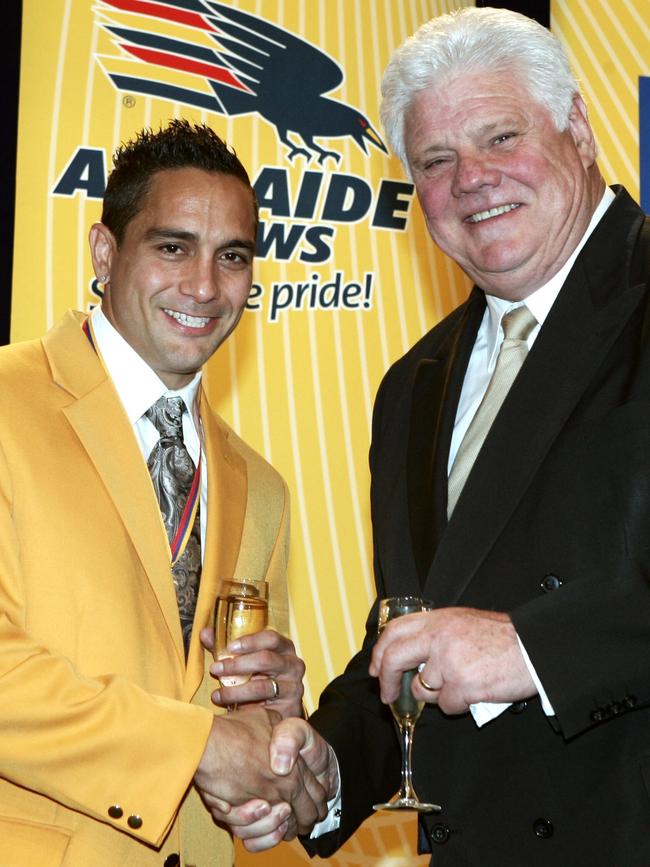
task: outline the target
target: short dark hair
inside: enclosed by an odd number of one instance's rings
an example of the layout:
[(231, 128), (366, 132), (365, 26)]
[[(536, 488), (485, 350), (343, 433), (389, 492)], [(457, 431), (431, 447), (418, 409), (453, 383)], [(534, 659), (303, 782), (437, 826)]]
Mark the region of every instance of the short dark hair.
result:
[(113, 168), (109, 176), (103, 201), (102, 221), (111, 231), (119, 245), (123, 240), (126, 227), (142, 208), (153, 177), (159, 171), (192, 168), (238, 177), (250, 190), (256, 220), (258, 211), (256, 198), (247, 172), (234, 151), (207, 124), (191, 124), (187, 119), (171, 119), (168, 124), (157, 131), (145, 129), (138, 133), (134, 139), (120, 145), (113, 157)]

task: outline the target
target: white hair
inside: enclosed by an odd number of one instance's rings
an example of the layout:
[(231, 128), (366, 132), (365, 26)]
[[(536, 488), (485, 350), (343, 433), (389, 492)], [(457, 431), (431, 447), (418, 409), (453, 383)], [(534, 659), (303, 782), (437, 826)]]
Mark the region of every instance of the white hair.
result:
[(561, 44), (545, 27), (521, 14), (504, 9), (468, 7), (433, 19), (422, 26), (396, 50), (387, 67), (382, 84), (381, 120), (390, 146), (402, 162), (407, 165), (404, 141), (404, 116), (414, 96), (423, 90), (444, 88), (452, 80), (466, 74), (506, 71), (515, 75), (527, 89), (532, 100), (548, 109), (558, 132), (567, 129), (573, 99), (580, 89)]

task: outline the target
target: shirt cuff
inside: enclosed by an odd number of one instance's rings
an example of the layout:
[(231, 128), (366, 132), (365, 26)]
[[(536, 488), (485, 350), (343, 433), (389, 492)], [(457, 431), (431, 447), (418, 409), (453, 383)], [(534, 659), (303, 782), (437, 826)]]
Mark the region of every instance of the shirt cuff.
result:
[(328, 810), (327, 816), (320, 822), (315, 825), (310, 834), (310, 839), (314, 839), (319, 837), (326, 833), (337, 830), (340, 826), (341, 806), (341, 782), (340, 769), (338, 763), (338, 759), (333, 749), (330, 746), (330, 752), (336, 762), (339, 783), (337, 791), (334, 797), (327, 802)]
[(469, 709), (476, 724), (479, 728), (499, 716), (509, 707), (511, 703), (481, 702), (480, 703), (470, 704)]
[(541, 701), (543, 711), (548, 716), (555, 716), (555, 712), (551, 703), (539, 679), (526, 650), (518, 635), (517, 637), (524, 661), (535, 685)]

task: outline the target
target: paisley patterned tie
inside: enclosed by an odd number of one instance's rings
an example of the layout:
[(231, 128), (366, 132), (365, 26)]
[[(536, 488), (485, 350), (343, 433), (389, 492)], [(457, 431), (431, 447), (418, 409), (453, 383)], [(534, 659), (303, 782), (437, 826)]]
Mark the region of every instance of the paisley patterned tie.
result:
[[(175, 537), (188, 499), (195, 472), (195, 466), (183, 442), (182, 417), (186, 407), (181, 397), (167, 398), (163, 396), (145, 414), (161, 435), (149, 456), (147, 464), (158, 500), (170, 544)], [(172, 574), (175, 587), (183, 637), (186, 659), (188, 654), (201, 572), (200, 526), (199, 508), (197, 508), (194, 523), (184, 550), (172, 568)]]

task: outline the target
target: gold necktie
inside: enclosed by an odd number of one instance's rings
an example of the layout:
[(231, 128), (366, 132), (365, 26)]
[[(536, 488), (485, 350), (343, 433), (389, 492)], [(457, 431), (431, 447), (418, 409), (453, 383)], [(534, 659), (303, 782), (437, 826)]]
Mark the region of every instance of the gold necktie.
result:
[(452, 513), (465, 483), (486, 436), (527, 355), (527, 338), (538, 321), (524, 304), (507, 313), (502, 320), (504, 335), (493, 375), (483, 398), (460, 445), (448, 478), (448, 518)]

